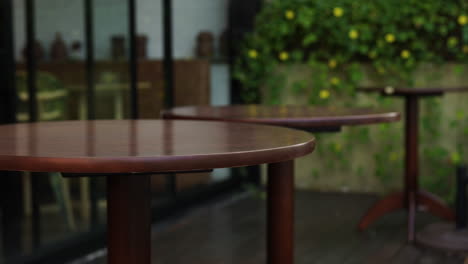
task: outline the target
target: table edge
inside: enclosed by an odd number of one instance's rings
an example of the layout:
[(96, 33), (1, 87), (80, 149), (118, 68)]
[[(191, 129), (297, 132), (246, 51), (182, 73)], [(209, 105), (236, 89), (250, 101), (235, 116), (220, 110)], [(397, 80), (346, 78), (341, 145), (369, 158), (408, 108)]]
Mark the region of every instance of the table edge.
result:
[(377, 114), (367, 114), (366, 116), (352, 115), (345, 118), (341, 117), (329, 118), (290, 118), (286, 120), (282, 118), (251, 118), (247, 119), (243, 118), (217, 118), (205, 116), (191, 116), (174, 113), (166, 110), (161, 113), (162, 119), (171, 120), (214, 121), (247, 123), (254, 124), (270, 125), (283, 126), (292, 128), (319, 127), (331, 127), (352, 126), (372, 124), (394, 122), (401, 121), (401, 113), (390, 111), (385, 113)]
[(309, 141), (292, 145), (269, 149), (213, 154), (187, 155), (146, 157), (71, 157), (64, 158), (56, 157), (38, 157), (16, 156), (0, 156), (0, 170), (7, 171), (52, 172), (77, 173), (100, 173), (104, 174), (131, 173), (184, 171), (203, 170), (221, 168), (241, 167), (292, 160), (311, 153), (315, 148), (315, 138), (311, 137)]

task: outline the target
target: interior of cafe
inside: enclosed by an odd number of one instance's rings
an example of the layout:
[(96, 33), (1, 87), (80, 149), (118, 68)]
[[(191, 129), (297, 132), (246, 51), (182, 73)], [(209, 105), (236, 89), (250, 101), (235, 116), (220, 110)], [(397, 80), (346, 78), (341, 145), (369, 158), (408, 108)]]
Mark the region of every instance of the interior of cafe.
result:
[(0, 11), (0, 264), (33, 263), (95, 264), (110, 263), (260, 263), (279, 264), (308, 263), (468, 263), (467, 198), (468, 171), (468, 3), (463, 0), (387, 0), (365, 1), (337, 0), (1, 0)]

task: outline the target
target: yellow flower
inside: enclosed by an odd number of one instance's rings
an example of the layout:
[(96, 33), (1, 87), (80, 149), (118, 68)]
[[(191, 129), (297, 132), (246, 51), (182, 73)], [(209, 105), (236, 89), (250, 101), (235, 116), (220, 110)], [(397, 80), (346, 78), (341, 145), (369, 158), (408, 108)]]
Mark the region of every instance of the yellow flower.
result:
[(455, 164), (459, 164), (461, 160), (461, 157), (459, 153), (457, 152), (453, 152), (452, 154), (451, 152), (451, 156), (450, 158), (452, 163)]
[(337, 61), (333, 59), (331, 59), (330, 61), (329, 59), (328, 66), (333, 69), (334, 68), (337, 66)]
[(389, 160), (391, 161), (395, 161), (398, 160), (399, 156), (397, 152), (391, 152), (389, 156)]
[(468, 54), (468, 45), (464, 45), (463, 48), (463, 53)]
[(336, 143), (335, 142), (334, 147), (335, 152), (341, 152), (342, 149), (342, 145), (340, 143)]
[(248, 55), (250, 58), (255, 59), (258, 57), (258, 52), (256, 51), (258, 50), (252, 49), (248, 51)]
[(450, 47), (455, 47), (458, 43), (458, 39), (455, 37), (449, 37), (447, 41), (447, 45)]
[(463, 25), (468, 24), (468, 16), (464, 15), (460, 15), (458, 18), (458, 23), (463, 26)]
[(324, 100), (329, 98), (330, 96), (330, 92), (328, 90), (324, 89), (320, 91), (319, 96), (321, 99), (325, 99)]
[(402, 55), (400, 56), (404, 59), (408, 59), (411, 55), (410, 51), (406, 50), (402, 50), (400, 55)]
[(350, 30), (348, 35), (350, 39), (357, 39), (359, 36), (359, 32), (356, 30), (354, 29), (352, 29)]
[(338, 77), (334, 77), (330, 79), (330, 83), (333, 85), (338, 85), (340, 83), (340, 79)]
[(287, 10), (286, 9), (285, 14), (286, 19), (291, 20), (295, 18), (295, 12), (292, 10)]
[(284, 51), (282, 52), (280, 52), (279, 57), (280, 60), (285, 61), (289, 59), (289, 53)]
[(393, 34), (389, 33), (385, 35), (385, 39), (388, 43), (392, 43), (395, 42), (395, 36)]
[(340, 7), (335, 7), (333, 10), (333, 15), (336, 17), (340, 17), (344, 14), (344, 10)]

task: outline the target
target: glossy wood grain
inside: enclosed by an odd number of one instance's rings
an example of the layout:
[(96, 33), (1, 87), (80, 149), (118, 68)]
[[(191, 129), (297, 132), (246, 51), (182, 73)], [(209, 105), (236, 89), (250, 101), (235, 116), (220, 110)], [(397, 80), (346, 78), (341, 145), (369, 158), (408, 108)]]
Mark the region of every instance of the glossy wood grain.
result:
[(363, 87), (358, 89), (359, 91), (364, 92), (376, 92), (380, 93), (384, 95), (401, 96), (411, 96), (409, 95), (418, 96), (439, 96), (445, 93), (464, 92), (468, 92), (468, 87), (433, 87), (415, 88), (403, 87), (384, 86), (380, 87)]
[(146, 120), (114, 120), (112, 121), (76, 121), (7, 125), (0, 126), (0, 170), (29, 171), (55, 171), (75, 173), (124, 173), (139, 172), (184, 171), (254, 165), (290, 160), (311, 153), (315, 143), (313, 137), (307, 133), (286, 128), (256, 125), (212, 122)]
[(266, 124), (300, 128), (327, 127), (336, 127), (368, 124), (397, 121), (401, 118), (398, 112), (376, 110), (371, 108), (346, 108), (324, 107), (298, 106), (289, 105), (281, 106), (249, 105), (235, 105), (233, 106), (217, 106), (219, 107), (201, 106), (177, 107), (162, 113), (163, 117), (169, 119), (215, 120), (222, 121), (229, 121)]

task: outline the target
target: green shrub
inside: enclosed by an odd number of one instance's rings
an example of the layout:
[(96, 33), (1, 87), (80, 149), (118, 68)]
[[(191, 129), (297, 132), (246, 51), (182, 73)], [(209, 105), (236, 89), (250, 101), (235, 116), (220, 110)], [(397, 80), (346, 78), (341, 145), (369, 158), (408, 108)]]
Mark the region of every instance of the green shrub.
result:
[[(413, 73), (423, 65), (442, 65), (449, 62), (460, 64), (468, 62), (468, 0), (362, 0), (272, 0), (266, 2), (257, 17), (255, 30), (246, 37), (240, 48), (241, 54), (234, 66), (234, 77), (243, 84), (243, 97), (246, 102), (261, 102), (269, 104), (281, 104), (283, 91), (287, 86), (295, 94), (307, 97), (307, 102), (312, 105), (357, 105), (356, 88), (368, 74), (361, 65), (370, 66), (372, 76), (388, 85), (399, 86), (416, 86)], [(432, 175), (422, 177), (423, 185), (449, 199), (453, 197), (452, 180), (446, 176), (453, 175), (454, 164), (461, 162), (467, 156), (468, 140), (468, 116), (465, 105), (460, 106), (452, 116), (445, 116), (440, 98), (423, 100), (421, 124), (424, 129), (421, 138), (422, 163)], [(365, 174), (367, 165), (352, 167), (350, 159), (357, 144), (379, 146), (366, 150), (374, 160), (373, 171), (384, 184), (401, 180), (403, 162), (402, 135), (402, 123), (395, 125), (381, 125), (376, 128), (361, 127), (348, 130), (338, 136), (319, 135), (318, 153), (332, 161), (326, 172), (337, 168), (344, 173)], [(287, 72), (280, 69), (291, 69), (298, 64), (311, 68), (312, 75), (300, 80), (289, 81)], [(391, 99), (375, 96), (373, 106), (387, 106), (402, 108), (400, 99)], [(452, 149), (438, 143), (447, 128), (456, 131)], [(315, 177), (326, 176), (325, 171), (314, 170), (311, 174)], [(455, 74), (466, 74), (466, 69), (454, 67)], [(426, 77), (436, 79), (440, 77), (435, 75)]]
[[(362, 1), (348, 0), (274, 0), (266, 2), (263, 9), (257, 17), (255, 30), (247, 38), (241, 49), (243, 55), (235, 65), (234, 76), (245, 86), (244, 99), (248, 102), (258, 100), (260, 86), (271, 83), (272, 71), (280, 64), (306, 63), (312, 66), (319, 64), (326, 65), (328, 77), (321, 83), (313, 82), (321, 88), (338, 91), (351, 90), (348, 86), (360, 82), (360, 76), (355, 67), (350, 67), (356, 62), (373, 64), (376, 72), (395, 84), (411, 85), (410, 73), (421, 63), (467, 62), (468, 56), (468, 2), (464, 0), (366, 0)], [(344, 81), (333, 76), (334, 72), (347, 72)], [(314, 95), (320, 97), (320, 90)]]

